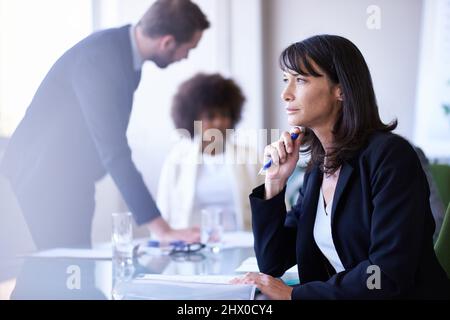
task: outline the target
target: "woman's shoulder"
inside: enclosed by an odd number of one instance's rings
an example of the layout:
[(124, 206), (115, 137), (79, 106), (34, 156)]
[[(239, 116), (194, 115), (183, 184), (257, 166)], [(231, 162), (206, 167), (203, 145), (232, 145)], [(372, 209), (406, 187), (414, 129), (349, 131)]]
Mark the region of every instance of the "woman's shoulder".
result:
[(407, 160), (417, 159), (417, 155), (414, 148), (408, 140), (397, 134), (390, 132), (374, 132), (369, 137), (366, 146), (361, 152), (360, 156), (373, 161), (382, 161), (388, 159), (401, 162)]
[(397, 134), (390, 132), (374, 132), (368, 137), (368, 141), (365, 150), (369, 151), (378, 150), (378, 151), (389, 150), (393, 148), (398, 150), (399, 148), (403, 150), (409, 150), (414, 151), (413, 147), (408, 140), (401, 136)]
[(170, 148), (168, 152), (166, 157), (165, 162), (173, 164), (179, 164), (183, 160), (185, 160), (189, 157), (191, 157), (197, 153), (198, 153), (199, 147), (194, 141), (188, 139), (184, 139), (177, 140)]

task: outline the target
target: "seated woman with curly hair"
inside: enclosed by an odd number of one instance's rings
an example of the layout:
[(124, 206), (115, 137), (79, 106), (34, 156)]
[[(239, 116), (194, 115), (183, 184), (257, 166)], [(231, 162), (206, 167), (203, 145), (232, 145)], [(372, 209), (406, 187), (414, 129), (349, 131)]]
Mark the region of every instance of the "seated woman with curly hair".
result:
[(185, 132), (188, 137), (183, 139), (173, 147), (164, 164), (160, 177), (157, 201), (158, 206), (170, 225), (175, 228), (183, 226), (188, 227), (200, 226), (202, 209), (213, 207), (220, 208), (222, 215), (222, 223), (224, 231), (251, 230), (251, 217), (248, 196), (254, 185), (258, 183), (258, 166), (257, 161), (239, 161), (239, 159), (256, 159), (256, 154), (249, 149), (235, 144), (228, 138), (227, 129), (233, 129), (240, 120), (245, 97), (237, 84), (232, 79), (226, 79), (218, 74), (198, 74), (181, 85), (173, 101), (172, 116), (176, 128)]

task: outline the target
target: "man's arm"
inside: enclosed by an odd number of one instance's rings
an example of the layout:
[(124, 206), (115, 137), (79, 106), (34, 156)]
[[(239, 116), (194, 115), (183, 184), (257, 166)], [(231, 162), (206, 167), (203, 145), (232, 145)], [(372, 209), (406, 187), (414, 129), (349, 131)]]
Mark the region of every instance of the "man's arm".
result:
[(162, 218), (154, 200), (144, 182), (142, 176), (132, 161), (132, 156), (126, 135), (133, 96), (126, 92), (126, 84), (122, 84), (123, 79), (112, 70), (116, 69), (100, 59), (94, 60), (87, 60), (79, 62), (74, 72), (73, 87), (81, 108), (87, 126), (103, 164), (113, 179), (124, 198), (129, 209), (134, 215), (136, 222), (140, 225), (147, 224), (152, 232), (160, 238), (169, 239), (189, 240), (193, 238), (199, 238), (199, 233), (194, 230), (182, 230), (178, 231), (172, 230)]

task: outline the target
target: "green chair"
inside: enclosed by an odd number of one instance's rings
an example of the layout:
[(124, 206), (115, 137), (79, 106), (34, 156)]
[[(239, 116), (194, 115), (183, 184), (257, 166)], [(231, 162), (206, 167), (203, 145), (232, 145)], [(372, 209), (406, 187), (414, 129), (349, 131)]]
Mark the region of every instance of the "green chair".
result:
[(450, 202), (450, 166), (441, 164), (431, 164), (430, 167), (433, 178), (437, 186), (438, 192), (443, 202), (444, 206), (447, 206)]
[(441, 265), (447, 273), (448, 278), (450, 278), (450, 205), (449, 203), (444, 219), (438, 238), (435, 244), (435, 249), (436, 255)]

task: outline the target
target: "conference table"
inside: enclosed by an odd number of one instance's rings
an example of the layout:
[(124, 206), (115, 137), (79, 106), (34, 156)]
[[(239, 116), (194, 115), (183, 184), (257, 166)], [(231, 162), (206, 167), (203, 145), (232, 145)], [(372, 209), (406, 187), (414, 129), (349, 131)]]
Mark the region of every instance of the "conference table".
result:
[[(239, 275), (236, 271), (243, 261), (255, 255), (252, 247), (232, 247), (224, 248), (217, 252), (206, 247), (199, 251), (183, 255), (155, 254), (139, 254), (133, 253), (133, 257), (125, 261), (105, 256), (86, 256), (80, 255), (71, 257), (59, 254), (53, 255), (34, 255), (25, 258), (12, 295), (11, 299), (92, 300), (139, 299), (190, 299), (189, 294), (185, 295), (178, 294), (174, 291), (158, 296), (154, 291), (155, 285), (148, 281), (147, 286), (142, 286), (143, 282), (138, 280), (150, 275), (179, 276), (185, 277)], [(133, 291), (136, 286), (139, 282), (139, 294)], [(197, 296), (198, 299), (207, 299), (208, 296)], [(147, 297), (146, 292), (151, 292)]]

